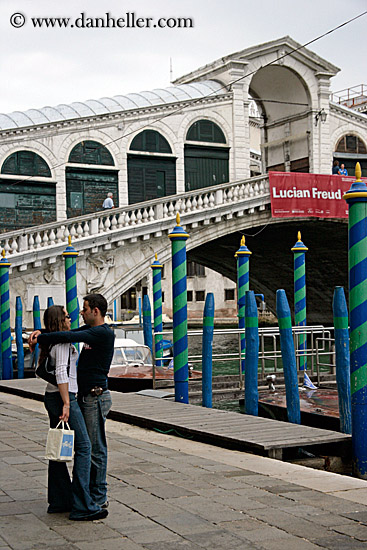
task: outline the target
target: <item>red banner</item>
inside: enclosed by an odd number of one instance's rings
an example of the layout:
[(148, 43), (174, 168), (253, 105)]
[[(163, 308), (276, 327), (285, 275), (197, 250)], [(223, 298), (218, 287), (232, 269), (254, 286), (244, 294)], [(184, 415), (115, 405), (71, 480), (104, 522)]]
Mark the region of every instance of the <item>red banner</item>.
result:
[(309, 217), (332, 218), (348, 218), (348, 207), (346, 201), (342, 198), (344, 193), (349, 190), (355, 178), (346, 176), (288, 172), (269, 172), (269, 178), (271, 198), (271, 205), (272, 217)]

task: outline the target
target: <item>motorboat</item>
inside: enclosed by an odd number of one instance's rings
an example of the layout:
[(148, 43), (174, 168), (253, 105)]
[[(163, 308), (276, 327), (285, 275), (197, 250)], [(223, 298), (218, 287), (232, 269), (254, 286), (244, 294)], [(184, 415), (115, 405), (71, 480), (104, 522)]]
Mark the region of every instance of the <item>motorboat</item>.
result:
[[(153, 358), (150, 348), (129, 338), (115, 338), (114, 353), (109, 373), (108, 383), (109, 389), (124, 392), (139, 391), (143, 389), (148, 389), (153, 387)], [(173, 368), (172, 361), (162, 360), (162, 366), (154, 365), (154, 376), (157, 381), (167, 381), (173, 383)], [(200, 371), (196, 371), (189, 369), (189, 378), (201, 378), (202, 375)]]

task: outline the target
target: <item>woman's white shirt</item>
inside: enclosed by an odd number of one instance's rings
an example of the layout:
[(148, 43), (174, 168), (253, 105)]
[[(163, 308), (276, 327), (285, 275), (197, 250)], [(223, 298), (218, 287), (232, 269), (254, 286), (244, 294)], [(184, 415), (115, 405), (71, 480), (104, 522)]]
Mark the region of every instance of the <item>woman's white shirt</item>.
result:
[[(78, 357), (78, 353), (74, 345), (67, 343), (57, 344), (52, 347), (49, 353), (51, 366), (55, 366), (56, 374), (56, 379), (58, 384), (65, 383), (69, 383), (69, 392), (77, 393), (78, 389), (77, 383), (76, 364)], [(57, 386), (50, 383), (48, 383), (46, 389), (47, 392), (52, 392), (59, 391)], [(70, 355), (70, 364), (69, 377), (67, 373), (67, 368), (69, 360), (69, 353)]]

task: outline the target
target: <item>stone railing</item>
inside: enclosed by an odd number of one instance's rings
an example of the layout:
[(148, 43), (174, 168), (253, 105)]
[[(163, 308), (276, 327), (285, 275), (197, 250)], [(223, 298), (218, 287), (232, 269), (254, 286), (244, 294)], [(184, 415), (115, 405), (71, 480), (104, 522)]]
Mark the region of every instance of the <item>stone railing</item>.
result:
[[(227, 183), (186, 193), (162, 198), (135, 204), (106, 211), (102, 211), (87, 215), (10, 232), (0, 234), (0, 247), (5, 250), (6, 256), (12, 257), (65, 243), (70, 235), (74, 244), (78, 239), (94, 237), (98, 243), (98, 238), (112, 232), (119, 234), (134, 227), (136, 237), (138, 237), (139, 227), (143, 227), (152, 222), (160, 222), (175, 217), (177, 212), (183, 217), (182, 223), (185, 224), (185, 214), (199, 214), (196, 224), (200, 221), (200, 211), (207, 218), (208, 211), (219, 211), (225, 206), (239, 210), (238, 206), (254, 199), (262, 197), (266, 199), (270, 197), (268, 176), (264, 175), (245, 180)], [(248, 212), (253, 214), (254, 208), (249, 207)]]

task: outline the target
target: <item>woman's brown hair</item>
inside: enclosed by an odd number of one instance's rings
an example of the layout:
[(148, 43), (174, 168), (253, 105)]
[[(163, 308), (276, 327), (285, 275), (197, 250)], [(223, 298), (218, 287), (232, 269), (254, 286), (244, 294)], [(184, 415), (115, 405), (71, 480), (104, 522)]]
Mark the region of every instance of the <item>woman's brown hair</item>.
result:
[[(44, 325), (46, 332), (55, 332), (62, 331), (66, 330), (65, 323), (65, 310), (64, 306), (57, 305), (53, 305), (46, 309), (44, 313), (43, 320)], [(49, 345), (40, 345), (40, 349), (41, 351), (39, 359), (39, 363), (48, 355), (50, 347)]]

